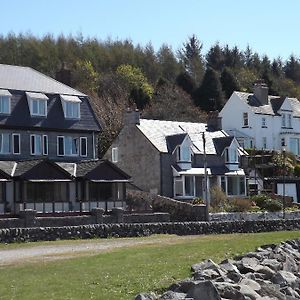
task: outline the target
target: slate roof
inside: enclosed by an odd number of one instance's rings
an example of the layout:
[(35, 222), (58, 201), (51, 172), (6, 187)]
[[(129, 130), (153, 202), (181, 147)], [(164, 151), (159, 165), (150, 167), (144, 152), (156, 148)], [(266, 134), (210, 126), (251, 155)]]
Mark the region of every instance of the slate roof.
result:
[(9, 177), (20, 177), (24, 179), (51, 179), (55, 180), (77, 178), (82, 178), (90, 180), (103, 181), (130, 181), (130, 176), (112, 163), (106, 160), (89, 160), (73, 163), (54, 162), (47, 159), (33, 159), (31, 160), (27, 160), (15, 162), (16, 161), (0, 161), (0, 173), (4, 173)]
[[(101, 129), (99, 122), (96, 118), (88, 99), (86, 95), (39, 72), (27, 67), (12, 66), (0, 64), (0, 89), (8, 90), (12, 94), (11, 101), (11, 115), (6, 115), (0, 114), (0, 127), (19, 128), (38, 128), (48, 130), (100, 131)], [(47, 117), (31, 117), (26, 93), (44, 93), (49, 99), (47, 102)], [(62, 95), (74, 95), (79, 97), (81, 101), (80, 106), (80, 119), (65, 119), (62, 104), (60, 97)]]
[(179, 134), (168, 136), (167, 135), (166, 139), (168, 150), (170, 153), (174, 153), (173, 152), (177, 146), (181, 145), (183, 141), (187, 135), (186, 133), (182, 133), (184, 134)]
[(203, 123), (180, 122), (172, 121), (166, 121), (156, 120), (140, 119), (140, 124), (136, 126), (145, 136), (153, 145), (157, 150), (163, 153), (168, 153), (168, 146), (167, 141), (170, 136), (185, 134), (188, 134), (191, 140), (192, 144), (192, 149), (195, 154), (201, 154), (204, 152), (203, 146), (202, 133), (205, 132), (206, 146), (206, 154), (216, 154), (215, 146), (213, 142), (213, 138), (228, 136), (223, 130), (210, 132), (205, 129), (207, 124)]
[(86, 96), (86, 95), (68, 86), (29, 67), (16, 66), (10, 65), (0, 64), (0, 88), (4, 89), (24, 91), (33, 92), (39, 92), (47, 94), (61, 94), (81, 96)]
[(270, 95), (268, 96), (268, 100), (269, 104), (267, 105), (262, 105), (260, 101), (252, 94), (254, 93), (248, 93), (235, 91), (234, 93), (243, 101), (248, 105), (249, 105), (253, 112), (257, 114), (274, 115), (278, 115), (278, 111), (281, 107), (284, 101), (287, 99), (289, 100), (292, 106), (293, 110), (293, 115), (296, 117), (300, 117), (300, 103), (297, 98), (283, 98), (279, 96), (274, 96)]
[(218, 155), (222, 155), (224, 149), (230, 146), (234, 138), (233, 136), (228, 136), (224, 137), (214, 138), (213, 140), (216, 150), (216, 151)]

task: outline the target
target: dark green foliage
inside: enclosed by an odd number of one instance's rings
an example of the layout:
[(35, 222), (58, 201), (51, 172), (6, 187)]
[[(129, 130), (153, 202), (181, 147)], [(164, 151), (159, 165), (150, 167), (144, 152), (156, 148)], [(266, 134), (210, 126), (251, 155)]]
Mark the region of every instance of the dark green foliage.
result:
[(183, 90), (191, 95), (192, 95), (193, 92), (195, 88), (195, 84), (191, 76), (186, 72), (183, 72), (179, 74), (176, 79), (176, 84), (183, 89)]
[(217, 44), (210, 48), (210, 49), (206, 56), (207, 66), (217, 71), (222, 71), (225, 61), (224, 55), (222, 50), (218, 43)]
[(217, 109), (221, 110), (224, 104), (224, 99), (222, 90), (222, 86), (217, 73), (212, 68), (208, 68), (205, 73), (201, 86), (195, 91), (194, 98), (195, 104), (205, 111), (209, 111)]
[(289, 78), (298, 83), (300, 83), (300, 64), (299, 59), (298, 59), (293, 55), (291, 55), (285, 66), (285, 74), (287, 78)]
[(300, 164), (297, 164), (294, 168), (294, 176), (299, 177), (300, 177)]
[(142, 110), (149, 104), (150, 100), (150, 99), (149, 95), (146, 94), (142, 88), (133, 88), (130, 93), (130, 98), (136, 105), (138, 109)]
[(222, 91), (223, 89), (226, 99), (228, 99), (232, 95), (233, 91), (239, 91), (240, 89), (240, 87), (236, 78), (231, 70), (225, 67), (221, 74), (221, 78), (220, 78), (222, 86)]
[(277, 199), (272, 199), (270, 196), (262, 194), (261, 195), (257, 195), (252, 197), (251, 200), (255, 202), (258, 207), (264, 210), (270, 211), (273, 212), (282, 210), (282, 203)]

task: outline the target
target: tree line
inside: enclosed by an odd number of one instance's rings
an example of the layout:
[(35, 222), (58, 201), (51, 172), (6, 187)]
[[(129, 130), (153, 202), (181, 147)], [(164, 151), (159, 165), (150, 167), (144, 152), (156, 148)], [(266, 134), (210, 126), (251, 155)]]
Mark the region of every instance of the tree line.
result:
[(39, 38), (30, 34), (11, 34), (0, 36), (0, 63), (25, 66), (29, 66), (52, 77), (63, 67), (71, 71), (71, 80), (70, 85), (90, 95), (94, 106), (104, 129), (102, 138), (107, 142), (101, 144), (100, 154), (118, 133), (122, 125), (122, 116), (125, 109), (131, 105), (137, 106), (142, 112), (144, 117), (188, 121), (205, 121), (205, 111), (216, 109), (221, 109), (234, 90), (252, 92), (253, 83), (258, 79), (262, 79), (269, 86), (270, 94), (300, 98), (300, 62), (298, 57), (292, 55), (285, 61), (279, 57), (271, 60), (267, 55), (260, 55), (248, 46), (245, 50), (217, 43), (211, 46), (207, 52), (203, 52), (203, 44), (199, 38), (194, 35), (187, 38), (180, 49), (172, 49), (169, 45), (163, 44), (156, 52), (150, 42), (146, 46), (136, 45), (130, 40), (101, 40), (94, 38), (84, 38), (81, 34), (55, 37), (49, 34)]

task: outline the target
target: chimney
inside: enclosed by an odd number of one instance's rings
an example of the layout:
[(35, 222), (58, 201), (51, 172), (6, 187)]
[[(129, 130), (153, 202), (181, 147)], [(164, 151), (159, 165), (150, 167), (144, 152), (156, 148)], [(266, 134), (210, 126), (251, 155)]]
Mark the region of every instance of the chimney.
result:
[(57, 80), (69, 86), (71, 86), (71, 72), (70, 70), (66, 68), (64, 61), (60, 70), (56, 72), (56, 77), (55, 75), (56, 80)]
[(207, 120), (207, 127), (208, 131), (215, 131), (222, 130), (222, 117), (219, 116), (219, 112), (217, 110), (215, 111), (211, 111), (208, 113)]
[(268, 99), (268, 90), (269, 90), (267, 85), (261, 80), (258, 80), (254, 85), (254, 96), (260, 101), (262, 105), (267, 105), (269, 104)]
[(134, 109), (132, 110), (129, 108), (128, 107), (125, 113), (124, 120), (124, 124), (127, 125), (139, 125), (140, 123), (140, 113), (138, 109)]

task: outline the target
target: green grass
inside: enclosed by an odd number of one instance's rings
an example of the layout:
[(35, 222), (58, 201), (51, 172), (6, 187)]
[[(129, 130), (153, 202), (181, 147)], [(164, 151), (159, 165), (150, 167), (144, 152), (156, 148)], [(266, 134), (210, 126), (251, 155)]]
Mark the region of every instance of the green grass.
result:
[[(250, 251), (263, 244), (276, 243), (289, 239), (300, 238), (300, 231), (291, 231), (289, 232), (280, 232), (249, 234), (235, 234), (200, 236), (186, 239), (174, 237), (170, 240), (170, 235), (159, 244), (155, 243), (156, 237), (150, 237), (154, 243), (150, 245), (143, 245), (120, 249), (95, 255), (49, 262), (25, 264), (0, 268), (0, 299), (100, 299), (107, 300), (134, 299), (134, 295), (140, 292), (152, 290), (160, 290), (167, 287), (173, 282), (190, 276), (190, 265), (207, 258), (211, 258), (218, 263), (225, 258), (230, 257)], [(163, 235), (156, 238), (162, 239)], [(65, 241), (62, 243), (70, 243)]]

